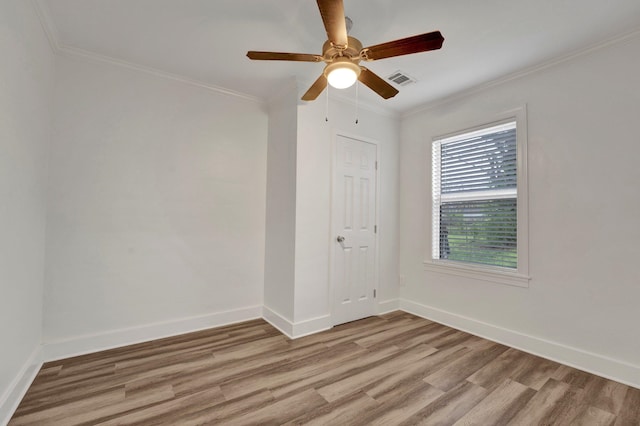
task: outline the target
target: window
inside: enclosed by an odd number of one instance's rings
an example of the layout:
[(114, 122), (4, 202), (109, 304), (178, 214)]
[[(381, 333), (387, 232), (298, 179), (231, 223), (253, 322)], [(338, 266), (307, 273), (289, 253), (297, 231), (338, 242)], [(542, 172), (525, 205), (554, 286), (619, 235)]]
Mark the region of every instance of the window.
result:
[(516, 285), (528, 284), (527, 270), (526, 229), (526, 133), (519, 131), (519, 120), (515, 117), (471, 130), (434, 140), (432, 147), (432, 264), (440, 273), (452, 268), (462, 268), (467, 271), (466, 275), (477, 279), (479, 275), (468, 272), (480, 270), (486, 274), (480, 278), (493, 280), (496, 273), (508, 278), (506, 284), (513, 284), (508, 277), (516, 278)]

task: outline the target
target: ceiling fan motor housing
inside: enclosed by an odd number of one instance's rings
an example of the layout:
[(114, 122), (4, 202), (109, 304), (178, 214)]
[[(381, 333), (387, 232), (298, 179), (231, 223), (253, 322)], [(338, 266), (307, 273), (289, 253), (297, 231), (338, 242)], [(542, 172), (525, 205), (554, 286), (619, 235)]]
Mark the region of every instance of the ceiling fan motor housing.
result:
[(346, 57), (356, 64), (361, 60), (360, 53), (363, 47), (361, 42), (354, 37), (348, 36), (348, 43), (346, 49), (339, 49), (333, 46), (333, 45), (328, 39), (323, 45), (323, 60), (328, 63), (330, 63), (340, 57)]

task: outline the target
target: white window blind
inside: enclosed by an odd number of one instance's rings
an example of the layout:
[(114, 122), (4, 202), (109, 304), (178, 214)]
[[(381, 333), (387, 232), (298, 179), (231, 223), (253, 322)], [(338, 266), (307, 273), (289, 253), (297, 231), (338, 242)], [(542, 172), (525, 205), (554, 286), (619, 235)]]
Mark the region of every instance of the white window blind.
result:
[(433, 258), (516, 269), (518, 265), (517, 242), (517, 158), (516, 121), (511, 121), (479, 130), (433, 141)]

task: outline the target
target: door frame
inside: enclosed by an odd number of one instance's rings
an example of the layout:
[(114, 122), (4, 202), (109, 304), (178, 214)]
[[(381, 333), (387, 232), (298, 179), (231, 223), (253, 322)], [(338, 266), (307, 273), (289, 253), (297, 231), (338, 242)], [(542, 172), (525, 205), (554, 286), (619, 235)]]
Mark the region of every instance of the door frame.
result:
[(334, 228), (336, 221), (336, 212), (334, 204), (334, 193), (336, 181), (335, 171), (336, 169), (336, 157), (337, 141), (338, 137), (343, 137), (375, 145), (377, 167), (375, 173), (376, 178), (375, 192), (376, 200), (374, 209), (375, 213), (375, 224), (378, 228), (374, 235), (375, 246), (374, 259), (374, 272), (373, 289), (376, 293), (371, 314), (374, 315), (379, 312), (379, 305), (378, 300), (380, 295), (377, 292), (379, 288), (379, 234), (380, 202), (380, 171), (381, 167), (380, 154), (380, 143), (376, 140), (352, 133), (343, 131), (339, 129), (332, 129), (331, 138), (331, 161), (330, 172), (331, 176), (330, 189), (330, 223), (328, 240), (329, 248), (329, 280), (328, 293), (330, 304), (330, 315), (332, 327), (336, 325), (335, 320), (335, 302), (334, 298), (336, 285), (335, 268), (335, 263), (336, 247), (335, 243), (336, 235)]

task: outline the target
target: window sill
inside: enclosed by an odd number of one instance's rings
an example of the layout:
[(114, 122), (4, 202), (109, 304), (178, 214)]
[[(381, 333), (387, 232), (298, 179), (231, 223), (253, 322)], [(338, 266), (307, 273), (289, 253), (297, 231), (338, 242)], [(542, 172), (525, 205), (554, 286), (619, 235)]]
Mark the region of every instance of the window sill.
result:
[(462, 264), (457, 262), (438, 260), (433, 260), (429, 261), (424, 261), (424, 270), (427, 271), (440, 273), (496, 283), (525, 288), (529, 288), (529, 282), (531, 278), (527, 275), (500, 269), (471, 265)]

